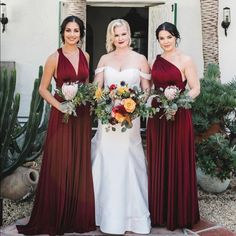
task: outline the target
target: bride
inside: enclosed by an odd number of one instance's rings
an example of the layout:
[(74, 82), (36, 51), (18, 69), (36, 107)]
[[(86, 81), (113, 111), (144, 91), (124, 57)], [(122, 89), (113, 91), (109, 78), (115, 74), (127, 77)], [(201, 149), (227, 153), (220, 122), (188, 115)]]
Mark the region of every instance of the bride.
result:
[[(148, 194), (147, 177), (146, 160), (144, 154), (140, 132), (140, 118), (136, 118), (133, 122), (133, 127), (125, 132), (121, 132), (121, 128), (119, 124), (116, 125), (116, 131), (106, 131), (106, 125), (98, 124), (98, 129), (92, 141), (92, 168), (95, 196), (96, 225), (100, 226), (100, 230), (105, 233), (112, 234), (123, 234), (127, 231), (143, 234), (148, 234), (150, 231), (150, 220), (148, 206)], [(150, 69), (145, 56), (135, 52), (130, 48), (131, 40), (129, 23), (122, 19), (117, 19), (110, 22), (107, 29), (106, 44), (107, 54), (102, 56), (95, 72), (95, 81), (99, 87), (106, 87), (112, 84), (120, 84), (121, 81), (125, 81), (130, 88), (136, 86), (146, 91), (150, 89), (149, 81), (150, 77)]]

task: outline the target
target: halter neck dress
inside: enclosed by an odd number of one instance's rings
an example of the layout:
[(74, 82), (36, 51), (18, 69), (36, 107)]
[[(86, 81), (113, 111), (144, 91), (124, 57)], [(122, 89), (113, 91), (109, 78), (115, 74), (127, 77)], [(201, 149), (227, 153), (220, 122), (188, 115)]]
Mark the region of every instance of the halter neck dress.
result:
[[(91, 124), (89, 112), (89, 107), (81, 105), (77, 110), (77, 117), (70, 116), (68, 123), (62, 123), (64, 114), (52, 106), (51, 110), (44, 150), (39, 182), (36, 193), (34, 204), (29, 222), (26, 226), (20, 225), (17, 226), (18, 232), (27, 235), (45, 234), (54, 235), (61, 235), (65, 233), (72, 233), (74, 232), (81, 233), (95, 230), (95, 214), (94, 197), (91, 164)], [(84, 83), (89, 76), (88, 65), (83, 53), (79, 48), (79, 57), (78, 72), (77, 76), (74, 68), (69, 60), (63, 53), (61, 47), (58, 51), (59, 55), (58, 59), (57, 74), (55, 80), (57, 87), (61, 87), (64, 82), (74, 82), (78, 81)], [(55, 98), (61, 102), (64, 100), (55, 94)]]

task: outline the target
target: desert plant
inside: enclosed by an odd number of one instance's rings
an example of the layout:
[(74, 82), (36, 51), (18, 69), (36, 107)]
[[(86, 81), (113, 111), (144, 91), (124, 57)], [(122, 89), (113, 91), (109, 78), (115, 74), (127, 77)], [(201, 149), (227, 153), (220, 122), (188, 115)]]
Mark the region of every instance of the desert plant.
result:
[(47, 124), (48, 110), (48, 104), (46, 107), (43, 100), (37, 91), (40, 83), (43, 68), (40, 65), (38, 78), (34, 82), (34, 88), (32, 94), (29, 116), (28, 120), (22, 127), (17, 119), (20, 101), (20, 96), (17, 92), (14, 97), (16, 78), (16, 72), (12, 71), (10, 78), (5, 70), (1, 75), (0, 80), (0, 103), (1, 107), (0, 114), (0, 143), (1, 179), (15, 170), (19, 166), (28, 161), (31, 161), (37, 158), (41, 154)]

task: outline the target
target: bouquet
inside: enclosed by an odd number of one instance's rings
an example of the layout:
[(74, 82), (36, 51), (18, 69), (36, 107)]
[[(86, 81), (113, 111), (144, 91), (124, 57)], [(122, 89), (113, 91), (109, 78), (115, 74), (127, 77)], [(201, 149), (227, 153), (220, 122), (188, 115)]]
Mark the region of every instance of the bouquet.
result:
[(121, 130), (123, 133), (127, 129), (132, 127), (132, 121), (139, 116), (144, 117), (152, 116), (155, 109), (151, 107), (147, 107), (146, 104), (147, 93), (140, 90), (136, 87), (132, 88), (133, 89), (129, 88), (127, 84), (123, 81), (119, 85), (113, 84), (103, 89), (99, 88), (96, 89), (94, 98), (96, 103), (94, 109), (95, 114), (98, 120), (100, 120), (102, 124), (107, 124), (107, 132), (111, 128), (114, 132), (116, 129), (114, 125), (119, 124), (122, 126)]
[(176, 86), (169, 86), (165, 88), (166, 89), (161, 88), (157, 91), (154, 92), (154, 97), (160, 105), (159, 104), (159, 109), (163, 109), (164, 110), (164, 114), (159, 118), (162, 118), (165, 114), (166, 119), (169, 120), (174, 120), (176, 112), (177, 112), (178, 108), (182, 108), (189, 109), (192, 107), (191, 104), (194, 100), (188, 95), (188, 90), (185, 90), (182, 94), (180, 89)]
[(77, 116), (76, 109), (79, 106), (83, 104), (84, 106), (88, 102), (92, 102), (92, 97), (94, 86), (90, 84), (81, 83), (77, 82), (72, 82), (74, 83), (63, 83), (62, 87), (58, 89), (55, 89), (56, 93), (66, 101), (60, 104), (63, 111), (65, 111), (65, 113), (63, 117), (63, 122), (67, 123), (70, 115)]

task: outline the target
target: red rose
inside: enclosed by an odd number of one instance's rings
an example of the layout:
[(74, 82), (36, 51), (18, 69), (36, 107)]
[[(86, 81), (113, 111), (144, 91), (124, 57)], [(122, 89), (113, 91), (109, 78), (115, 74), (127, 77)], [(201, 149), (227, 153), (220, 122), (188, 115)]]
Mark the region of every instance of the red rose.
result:
[(114, 107), (113, 106), (112, 111), (113, 113), (117, 113), (117, 112), (121, 114), (125, 114), (126, 112), (126, 110), (123, 105), (118, 105)]
[(111, 91), (115, 89), (116, 89), (117, 86), (115, 84), (111, 84), (109, 88), (110, 92)]

